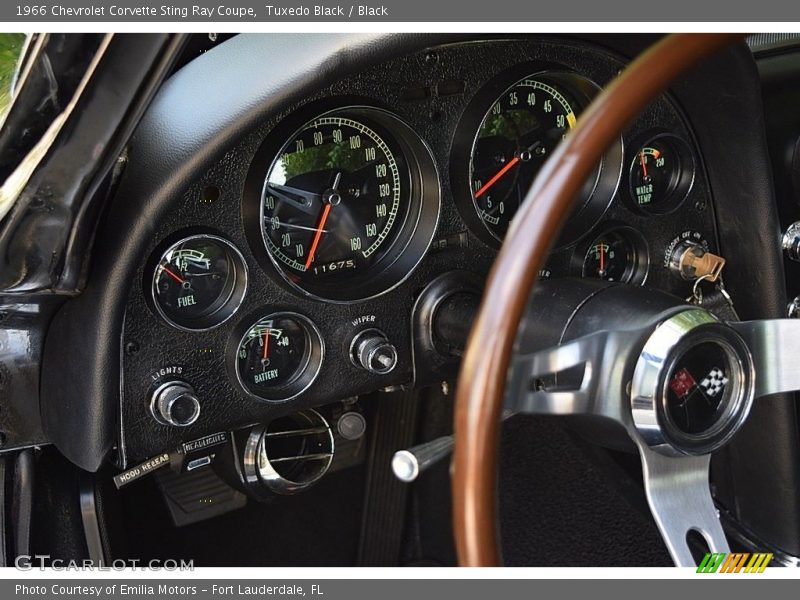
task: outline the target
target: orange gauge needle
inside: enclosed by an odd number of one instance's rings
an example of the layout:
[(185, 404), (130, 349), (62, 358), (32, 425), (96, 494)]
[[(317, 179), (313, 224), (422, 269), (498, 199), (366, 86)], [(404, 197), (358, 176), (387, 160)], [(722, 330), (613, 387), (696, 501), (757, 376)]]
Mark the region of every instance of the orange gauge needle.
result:
[(520, 158), (516, 156), (505, 165), (488, 181), (476, 192), (474, 197), (477, 199), (485, 193), (500, 179), (510, 170), (520, 162)]
[(264, 360), (268, 359), (269, 351), (269, 339), (270, 329), (266, 329), (264, 334), (263, 347), (263, 353), (262, 357)]
[(605, 245), (601, 243), (600, 248), (600, 270), (601, 274), (605, 273)]
[(313, 261), (316, 251), (332, 206), (331, 204), (326, 204), (321, 215), (305, 264), (305, 269), (308, 269)]
[(644, 151), (640, 151), (640, 160), (642, 168), (643, 173), (643, 177), (646, 178), (648, 177), (648, 173), (646, 164), (647, 162), (645, 156)]
[(165, 272), (172, 278), (176, 281), (181, 284), (185, 283), (185, 279), (181, 277), (168, 268), (164, 266), (161, 266), (161, 269)]

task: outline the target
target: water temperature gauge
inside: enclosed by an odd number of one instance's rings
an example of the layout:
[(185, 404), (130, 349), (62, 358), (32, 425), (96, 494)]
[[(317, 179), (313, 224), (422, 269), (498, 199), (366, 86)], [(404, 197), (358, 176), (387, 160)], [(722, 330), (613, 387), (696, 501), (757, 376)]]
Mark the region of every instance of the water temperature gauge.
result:
[(247, 273), (244, 260), (238, 250), (228, 241), (214, 235), (194, 235), (183, 239), (173, 244), (162, 253), (153, 271), (151, 289), (153, 302), (158, 313), (170, 324), (180, 329), (191, 331), (202, 331), (217, 326), (229, 318), (239, 306), (244, 296), (247, 280)]
[(260, 399), (274, 402), (287, 400), (297, 396), (311, 385), (319, 372), (323, 354), (323, 341), (317, 329), (310, 320), (296, 313), (282, 312), (271, 314), (260, 319), (245, 332), (238, 345), (235, 362), (237, 378), (244, 389), (250, 394)]
[(640, 148), (632, 160), (630, 168), (630, 194), (638, 208), (647, 212), (661, 214), (673, 211), (687, 196), (694, 180), (695, 169), (692, 154), (685, 142), (673, 135), (660, 135), (653, 138)]

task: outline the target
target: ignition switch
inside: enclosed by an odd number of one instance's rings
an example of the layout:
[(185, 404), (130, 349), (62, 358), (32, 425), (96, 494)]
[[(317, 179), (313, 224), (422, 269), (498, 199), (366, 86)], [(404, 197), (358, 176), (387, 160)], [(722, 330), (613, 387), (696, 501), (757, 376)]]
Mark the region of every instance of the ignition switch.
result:
[(684, 240), (674, 246), (670, 256), (669, 265), (670, 271), (685, 281), (694, 281), (701, 278), (713, 283), (719, 279), (726, 262), (724, 258), (708, 251), (703, 244), (690, 240)]

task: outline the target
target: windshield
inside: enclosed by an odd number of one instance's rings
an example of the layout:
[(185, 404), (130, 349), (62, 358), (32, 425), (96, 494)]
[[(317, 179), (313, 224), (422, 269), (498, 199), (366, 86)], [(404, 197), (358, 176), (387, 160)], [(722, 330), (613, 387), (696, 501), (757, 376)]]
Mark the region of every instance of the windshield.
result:
[(24, 46), (26, 35), (21, 33), (0, 33), (0, 118), (5, 113), (10, 103), (12, 96), (12, 91), (17, 70)]

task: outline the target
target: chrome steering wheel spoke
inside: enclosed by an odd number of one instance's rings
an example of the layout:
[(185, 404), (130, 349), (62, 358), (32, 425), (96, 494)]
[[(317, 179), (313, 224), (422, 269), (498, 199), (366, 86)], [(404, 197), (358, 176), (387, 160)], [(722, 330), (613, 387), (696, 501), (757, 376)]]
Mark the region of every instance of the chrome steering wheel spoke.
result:
[(709, 480), (710, 455), (692, 456), (668, 456), (653, 450), (644, 443), (637, 443), (641, 458), (645, 491), (650, 509), (660, 533), (676, 566), (692, 567), (697, 565), (690, 549), (687, 536), (693, 531), (701, 535), (712, 553), (729, 553), (729, 547), (710, 493)]
[(789, 318), (740, 322), (729, 324), (746, 342), (753, 357), (756, 372), (754, 396), (757, 398), (778, 393), (800, 390), (800, 337), (800, 319), (790, 319)]
[(626, 349), (628, 355), (635, 340), (641, 338), (641, 332), (620, 332), (603, 331), (578, 338), (555, 347), (527, 354), (519, 354), (513, 358), (507, 390), (505, 408), (514, 412), (545, 415), (561, 415), (590, 414), (609, 417), (622, 422), (624, 418), (625, 395), (624, 376)]

